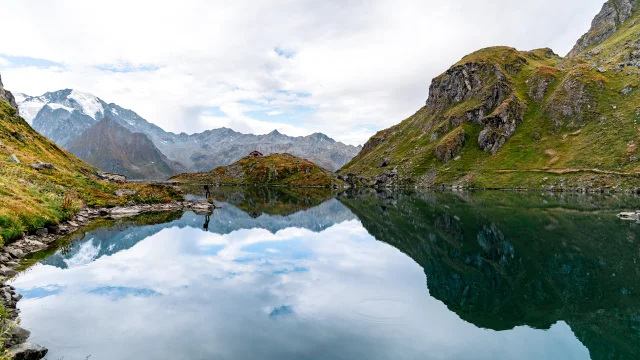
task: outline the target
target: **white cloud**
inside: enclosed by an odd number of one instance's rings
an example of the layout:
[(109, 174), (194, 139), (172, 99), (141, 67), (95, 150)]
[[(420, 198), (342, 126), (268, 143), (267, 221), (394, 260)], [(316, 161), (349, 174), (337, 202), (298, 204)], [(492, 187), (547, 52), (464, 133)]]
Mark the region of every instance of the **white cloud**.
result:
[[(291, 135), (323, 132), (341, 141), (360, 143), (374, 132), (397, 123), (419, 109), (425, 102), (430, 81), (467, 53), (486, 46), (507, 45), (525, 49), (550, 46), (559, 53), (565, 54), (586, 29), (602, 4), (603, 0), (544, 0), (533, 2), (453, 0), (445, 3), (436, 0), (362, 1), (258, 1), (241, 0), (231, 3), (224, 1), (185, 0), (179, 7), (154, 1), (64, 2), (0, 0), (3, 11), (3, 27), (21, 30), (17, 35), (4, 37), (1, 52), (7, 55), (46, 59), (63, 64), (64, 68), (4, 67), (3, 79), (7, 88), (34, 95), (63, 88), (76, 88), (131, 109), (169, 131), (198, 132), (222, 122), (238, 131), (267, 132), (275, 128)], [(242, 112), (248, 104), (257, 104), (266, 115), (280, 112), (294, 119), (284, 124), (254, 118)], [(219, 107), (227, 116), (212, 119), (202, 108)], [(315, 110), (301, 112), (299, 108)]]
[(0, 57), (0, 67), (4, 66), (8, 66), (11, 65), (11, 62), (8, 60), (2, 57)]

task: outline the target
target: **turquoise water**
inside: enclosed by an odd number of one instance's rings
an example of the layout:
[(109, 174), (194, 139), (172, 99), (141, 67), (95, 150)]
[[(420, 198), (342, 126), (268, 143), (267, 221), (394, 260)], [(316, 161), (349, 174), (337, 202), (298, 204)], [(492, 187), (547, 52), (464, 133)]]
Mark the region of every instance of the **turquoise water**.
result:
[(215, 195), (220, 209), (211, 214), (179, 213), (145, 215), (134, 219), (106, 222), (62, 242), (59, 248), (31, 257), (40, 261), (12, 281), (25, 298), (19, 302), (23, 326), (32, 332), (31, 341), (50, 348), (50, 359), (247, 359), (634, 359), (640, 352), (640, 304), (637, 285), (640, 226), (615, 218), (619, 210), (640, 207), (639, 199), (631, 197), (558, 196), (545, 194), (396, 192), (340, 194), (270, 191), (228, 190)]

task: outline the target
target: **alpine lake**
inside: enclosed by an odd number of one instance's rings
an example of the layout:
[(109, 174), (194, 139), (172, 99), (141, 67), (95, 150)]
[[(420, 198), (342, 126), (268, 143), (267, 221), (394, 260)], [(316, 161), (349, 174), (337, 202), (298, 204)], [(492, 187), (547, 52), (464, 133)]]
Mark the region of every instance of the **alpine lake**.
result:
[[(145, 214), (130, 219), (100, 220), (56, 243), (54, 247), (23, 259), (23, 271), (10, 282), (24, 298), (18, 303), (23, 327), (31, 331), (30, 341), (49, 348), (48, 359), (279, 359), (640, 359), (640, 223), (618, 219), (618, 212), (640, 209), (640, 198), (632, 195), (588, 195), (529, 192), (445, 192), (408, 190), (386, 191), (362, 190), (337, 194), (328, 190), (252, 187), (214, 188), (212, 196), (220, 208), (208, 213), (180, 212)], [(191, 189), (194, 198), (203, 194)]]

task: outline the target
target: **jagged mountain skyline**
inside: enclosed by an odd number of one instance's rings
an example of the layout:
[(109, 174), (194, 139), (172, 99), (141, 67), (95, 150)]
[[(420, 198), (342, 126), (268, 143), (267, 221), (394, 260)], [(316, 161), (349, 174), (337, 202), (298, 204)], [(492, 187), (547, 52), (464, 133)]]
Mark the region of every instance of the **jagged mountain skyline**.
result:
[[(103, 17), (132, 22), (145, 18), (144, 32), (125, 27), (114, 29), (112, 23), (84, 22), (96, 15), (83, 6), (47, 4), (38, 5), (37, 14), (64, 12), (70, 18), (62, 23), (49, 16), (34, 16), (34, 10), (20, 3), (6, 9), (6, 26), (10, 28), (54, 28), (58, 31), (39, 34), (28, 32), (4, 40), (0, 56), (0, 70), (13, 91), (36, 95), (52, 90), (70, 88), (83, 90), (135, 111), (167, 131), (197, 133), (213, 128), (226, 127), (242, 133), (266, 134), (275, 128), (282, 133), (297, 136), (320, 132), (346, 144), (361, 145), (377, 131), (386, 128), (411, 115), (424, 101), (430, 80), (467, 54), (482, 47), (505, 45), (520, 49), (551, 48), (560, 55), (566, 54), (585, 31), (604, 0), (537, 1), (533, 2), (453, 0), (449, 2), (404, 0), (398, 1), (302, 3), (292, 4), (286, 1), (256, 2), (240, 1), (226, 7), (225, 14), (205, 10), (209, 4), (200, 0), (190, 0), (180, 9), (162, 4), (154, 4), (154, 15), (149, 17), (148, 7), (128, 4), (125, 14), (116, 8), (101, 9)], [(107, 44), (96, 46), (95, 39), (109, 39)], [(176, 23), (170, 31), (166, 27), (166, 18)], [(259, 18), (261, 23), (245, 22), (249, 18)], [(189, 31), (195, 23), (199, 26), (197, 31)]]
[[(21, 114), (35, 129), (61, 146), (70, 149), (89, 129), (97, 124), (103, 119), (108, 118), (131, 132), (144, 134), (170, 161), (177, 163), (188, 171), (209, 171), (216, 167), (230, 164), (245, 156), (255, 149), (266, 154), (287, 152), (314, 162), (329, 170), (335, 171), (356, 155), (361, 148), (337, 142), (324, 134), (318, 133), (303, 137), (293, 137), (282, 134), (276, 130), (264, 135), (243, 134), (227, 128), (218, 128), (195, 134), (176, 134), (167, 131), (139, 116), (136, 112), (105, 101), (91, 94), (69, 89), (48, 92), (40, 96), (31, 96), (21, 93), (17, 94), (17, 100)], [(93, 165), (101, 166), (102, 162)]]

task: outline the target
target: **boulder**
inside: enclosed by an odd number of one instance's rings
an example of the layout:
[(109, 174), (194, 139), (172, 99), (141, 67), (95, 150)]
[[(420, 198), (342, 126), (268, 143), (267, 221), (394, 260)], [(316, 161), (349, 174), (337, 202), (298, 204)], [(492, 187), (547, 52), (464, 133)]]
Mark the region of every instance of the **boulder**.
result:
[(25, 343), (31, 334), (29, 331), (17, 325), (13, 325), (8, 331), (7, 329), (7, 335), (10, 337), (4, 347), (10, 347), (19, 344)]
[(9, 277), (17, 275), (17, 272), (14, 270), (9, 268), (4, 265), (0, 265), (0, 275), (1, 275), (5, 277)]
[(135, 190), (127, 189), (120, 189), (115, 192), (116, 196), (120, 197), (129, 196), (135, 196), (137, 192)]
[(622, 212), (617, 215), (620, 219), (625, 220), (639, 221), (640, 219), (640, 213), (636, 212)]
[(31, 167), (33, 169), (39, 171), (47, 169), (49, 170), (53, 170), (57, 169), (53, 165), (49, 163), (39, 162), (40, 163), (32, 164)]
[(116, 183), (126, 183), (126, 176), (119, 174), (103, 172), (97, 173), (97, 177), (101, 180)]
[(24, 254), (22, 250), (15, 248), (12, 248), (7, 250), (7, 252), (15, 258), (20, 258), (24, 257)]
[(45, 236), (49, 234), (49, 230), (46, 228), (39, 228), (41, 229), (37, 229), (35, 233), (38, 236)]
[(8, 158), (9, 162), (16, 164), (20, 164), (20, 161), (15, 154), (11, 154)]
[(9, 348), (8, 354), (13, 356), (13, 360), (39, 360), (44, 358), (48, 352), (48, 349), (38, 345), (30, 343), (23, 343)]
[(380, 168), (388, 166), (391, 162), (391, 159), (389, 158), (385, 158), (378, 167)]

